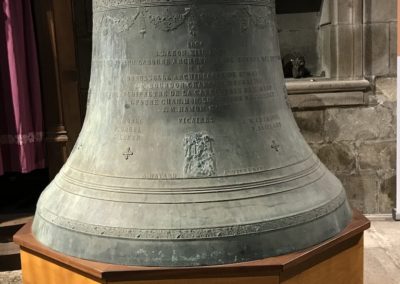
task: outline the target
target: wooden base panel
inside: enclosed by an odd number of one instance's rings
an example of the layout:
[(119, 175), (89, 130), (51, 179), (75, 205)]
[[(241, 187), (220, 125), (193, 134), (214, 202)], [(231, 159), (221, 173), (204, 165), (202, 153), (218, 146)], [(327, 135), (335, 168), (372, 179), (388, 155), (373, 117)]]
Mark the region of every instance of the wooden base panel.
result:
[(22, 272), (22, 278), (24, 284), (37, 284), (41, 283), (46, 284), (66, 283), (77, 284), (88, 284), (105, 283), (98, 280), (91, 279), (88, 275), (81, 274), (49, 260), (45, 258), (26, 251), (21, 248), (21, 266), (23, 267)]
[(145, 267), (124, 266), (93, 262), (70, 257), (48, 249), (35, 240), (31, 232), (31, 224), (26, 225), (13, 239), (21, 246), (21, 259), (23, 280), (23, 284), (89, 284), (102, 283), (125, 284), (244, 284), (354, 284), (363, 284), (363, 231), (369, 228), (369, 222), (361, 213), (355, 212), (352, 222), (341, 234), (323, 243), (303, 251), (257, 261), (227, 265), (203, 267), (179, 268)]
[(364, 255), (363, 236), (354, 245), (338, 254), (331, 257), (309, 268), (294, 275), (290, 273), (282, 275), (281, 282), (276, 283), (289, 284), (345, 284), (363, 284), (363, 258)]

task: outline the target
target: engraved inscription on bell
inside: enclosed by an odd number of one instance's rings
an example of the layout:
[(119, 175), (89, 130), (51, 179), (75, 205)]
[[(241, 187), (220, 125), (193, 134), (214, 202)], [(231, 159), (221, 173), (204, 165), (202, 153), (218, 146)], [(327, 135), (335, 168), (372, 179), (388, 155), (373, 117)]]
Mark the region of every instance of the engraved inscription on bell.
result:
[(300, 134), (287, 103), (276, 29), (274, 0), (93, 0), (94, 27), (92, 70), (87, 115), (75, 149), (58, 175), (43, 193), (38, 204), (33, 227), (34, 234), (40, 242), (66, 254), (87, 259), (120, 264), (162, 266), (188, 266), (222, 264), (258, 259), (302, 249), (321, 242), (340, 232), (350, 220), (351, 214), (342, 185), (318, 160)]

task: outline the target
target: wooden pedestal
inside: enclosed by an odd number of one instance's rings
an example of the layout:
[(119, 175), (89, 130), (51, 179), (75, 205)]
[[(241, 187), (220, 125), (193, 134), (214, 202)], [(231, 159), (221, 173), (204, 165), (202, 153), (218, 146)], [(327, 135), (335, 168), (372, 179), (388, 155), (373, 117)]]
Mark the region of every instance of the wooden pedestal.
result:
[(217, 284), (305, 284), (363, 284), (363, 232), (371, 226), (369, 222), (360, 212), (354, 212), (354, 216), (350, 225), (340, 234), (334, 238), (306, 250), (282, 256), (269, 258), (262, 260), (228, 265), (204, 267), (182, 268), (141, 267), (114, 265), (83, 260), (67, 256), (49, 249), (35, 240), (31, 232), (31, 224), (28, 224), (14, 236), (14, 241), (20, 245), (23, 280), (24, 284), (83, 284), (106, 283), (131, 284), (198, 284), (202, 283)]

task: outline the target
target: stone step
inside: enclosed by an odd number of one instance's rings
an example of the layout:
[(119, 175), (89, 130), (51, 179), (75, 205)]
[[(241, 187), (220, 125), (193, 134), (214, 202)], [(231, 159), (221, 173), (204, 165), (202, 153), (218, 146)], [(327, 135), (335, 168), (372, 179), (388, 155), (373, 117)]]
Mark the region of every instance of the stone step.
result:
[[(12, 236), (25, 224), (33, 219), (33, 216), (30, 214), (16, 214), (12, 215), (0, 215), (0, 243), (3, 243), (12, 242)], [(1, 256), (1, 251), (0, 254)]]
[(0, 243), (0, 256), (7, 256), (12, 255), (19, 254), (20, 249), (18, 245), (12, 242), (7, 242), (9, 243)]
[(16, 270), (20, 269), (20, 256), (19, 254), (20, 250), (18, 245), (13, 242), (13, 235), (25, 224), (33, 219), (32, 213), (17, 213), (15, 214), (0, 214), (0, 271), (7, 271)]
[(3, 271), (8, 271), (17, 270), (21, 269), (20, 258), (20, 253), (19, 255), (20, 250), (19, 246), (12, 242), (8, 242), (6, 243), (0, 243), (0, 272)]
[(4, 227), (20, 225), (24, 225), (25, 224), (33, 219), (33, 215), (30, 213), (21, 213), (19, 214), (14, 214), (0, 215), (0, 228)]

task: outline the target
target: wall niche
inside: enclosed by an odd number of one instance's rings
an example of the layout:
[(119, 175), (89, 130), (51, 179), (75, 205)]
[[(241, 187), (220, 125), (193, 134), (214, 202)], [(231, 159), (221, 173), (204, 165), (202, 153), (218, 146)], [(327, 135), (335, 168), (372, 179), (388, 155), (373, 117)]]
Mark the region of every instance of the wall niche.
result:
[(304, 1), (280, 0), (276, 3), (277, 20), (282, 59), (297, 56), (304, 56), (306, 67), (309, 71), (311, 77), (324, 77), (327, 75), (327, 71), (323, 69), (321, 62), (320, 50), (319, 31), (321, 20), (323, 0), (311, 0), (307, 1), (307, 5)]

